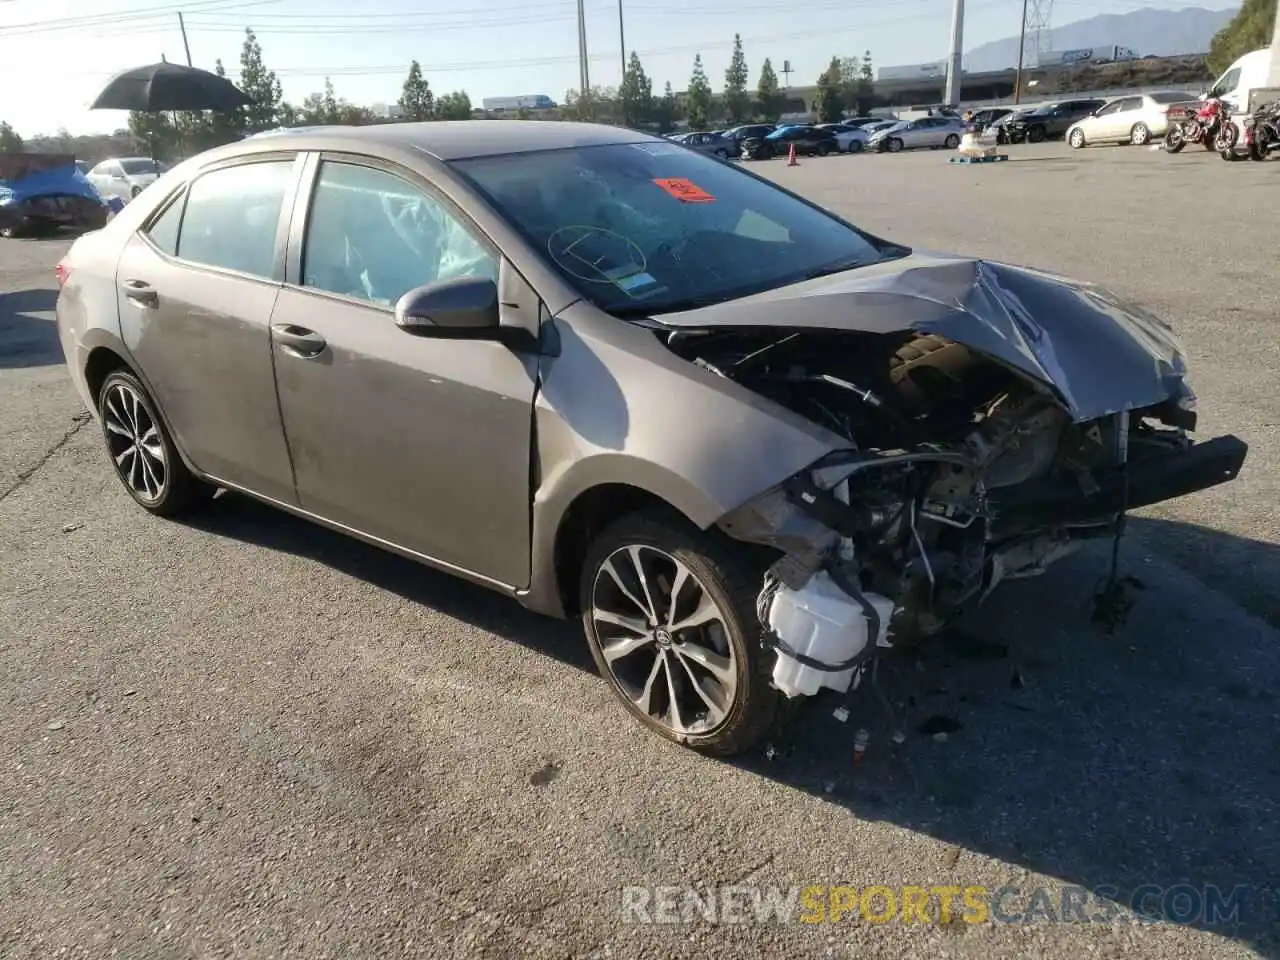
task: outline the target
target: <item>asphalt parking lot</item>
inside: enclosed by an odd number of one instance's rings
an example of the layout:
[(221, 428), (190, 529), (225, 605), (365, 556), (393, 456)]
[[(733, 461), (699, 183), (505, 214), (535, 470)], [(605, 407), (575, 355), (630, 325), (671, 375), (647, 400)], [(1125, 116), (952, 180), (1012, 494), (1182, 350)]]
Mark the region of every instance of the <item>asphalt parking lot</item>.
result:
[[(627, 717), (595, 675), (577, 626), (540, 619), (493, 595), (232, 496), (185, 524), (155, 520), (136, 508), (112, 475), (66, 375), (52, 320), (53, 269), (66, 240), (0, 242), (0, 957), (771, 957), (1280, 956), (1280, 910), (1274, 889), (1280, 858), (1280, 602), (1279, 433), (1280, 295), (1275, 288), (1280, 162), (1226, 164), (1214, 155), (1106, 147), (1077, 152), (1052, 143), (1008, 148), (1008, 163), (950, 166), (942, 152), (754, 163), (758, 171), (896, 241), (1031, 264), (1102, 283), (1172, 320), (1189, 354), (1204, 437), (1233, 431), (1252, 445), (1237, 482), (1138, 514), (1121, 556), (1138, 582), (1128, 623), (1109, 636), (1088, 622), (1106, 550), (1082, 552), (1040, 579), (1007, 584), (965, 628), (971, 644), (896, 662), (884, 680), (907, 740), (892, 746), (888, 718), (868, 697), (845, 725), (819, 700), (763, 753), (729, 764), (704, 759), (661, 742)], [(770, 922), (639, 924), (621, 918), (625, 886), (724, 886), (1013, 887), (992, 923)], [(1063, 892), (1083, 888), (1154, 910), (1177, 884), (1185, 896), (1167, 901), (1188, 922), (1061, 918)], [(1238, 907), (1233, 920), (1198, 917), (1186, 905), (1212, 887)], [(865, 723), (877, 731), (865, 761), (852, 764), (853, 729)], [(914, 729), (936, 715), (959, 722), (942, 740)]]

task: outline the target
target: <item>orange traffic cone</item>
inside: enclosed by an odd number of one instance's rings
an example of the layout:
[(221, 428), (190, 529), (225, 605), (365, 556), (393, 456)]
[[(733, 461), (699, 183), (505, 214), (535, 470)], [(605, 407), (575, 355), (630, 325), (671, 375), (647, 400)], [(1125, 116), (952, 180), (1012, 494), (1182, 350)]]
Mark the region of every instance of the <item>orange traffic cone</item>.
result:
[(788, 166), (799, 166), (797, 158), (796, 147), (794, 143), (790, 144)]

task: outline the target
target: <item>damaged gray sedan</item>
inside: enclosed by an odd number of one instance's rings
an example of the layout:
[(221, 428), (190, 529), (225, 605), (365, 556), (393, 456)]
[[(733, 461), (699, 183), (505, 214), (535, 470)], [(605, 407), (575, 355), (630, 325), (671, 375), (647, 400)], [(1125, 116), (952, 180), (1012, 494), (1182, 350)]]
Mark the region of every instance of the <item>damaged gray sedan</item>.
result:
[(595, 125), (494, 121), (315, 129), (257, 137), (199, 155), (172, 170), (102, 230), (79, 238), (59, 267), (58, 323), (72, 378), (100, 424), (109, 462), (136, 503), (157, 515), (178, 515), (227, 488), (504, 593), (547, 615), (581, 617), (596, 664), (625, 708), (658, 733), (706, 753), (732, 754), (755, 743), (787, 699), (855, 689), (876, 651), (937, 630), (1005, 579), (1035, 574), (1089, 537), (1118, 537), (1125, 511), (1232, 480), (1248, 451), (1234, 436), (1192, 443), (1196, 408), (1179, 347), (1166, 324), (1092, 286), (1005, 264), (916, 252), (871, 234), (748, 172), (639, 133)]

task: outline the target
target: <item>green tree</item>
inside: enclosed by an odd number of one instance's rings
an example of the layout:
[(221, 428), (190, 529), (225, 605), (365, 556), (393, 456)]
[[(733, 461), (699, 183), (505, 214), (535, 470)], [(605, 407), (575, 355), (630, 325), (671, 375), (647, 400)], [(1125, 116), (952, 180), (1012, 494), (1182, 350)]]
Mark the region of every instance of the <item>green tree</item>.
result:
[(269, 129), (276, 125), (278, 109), (282, 99), (281, 85), (275, 73), (265, 67), (261, 47), (251, 28), (246, 28), (240, 59), (240, 87), (253, 102), (244, 108), (245, 128), (249, 133)]
[(469, 97), (465, 91), (456, 91), (442, 96), (436, 101), (436, 115), (443, 120), (469, 120), (472, 116), (472, 106)]
[(785, 104), (785, 98), (770, 59), (766, 58), (762, 66), (757, 88), (757, 109), (764, 120), (768, 122), (777, 123)]
[(843, 117), (843, 104), (842, 100), (843, 76), (841, 62), (838, 57), (833, 57), (828, 67), (818, 78), (814, 108), (820, 122), (828, 123), (840, 121)]
[(1277, 7), (1276, 0), (1245, 0), (1233, 19), (1215, 35), (1211, 42), (1207, 62), (1215, 76), (1224, 71), (1235, 59), (1252, 50), (1270, 46), (1273, 33)]
[(407, 78), (403, 86), (399, 104), (406, 118), (417, 121), (424, 121), (432, 119), (435, 109), (434, 95), (427, 80), (423, 76), (419, 62), (413, 59)]
[(664, 134), (674, 129), (676, 121), (680, 118), (680, 102), (673, 89), (671, 83), (666, 82), (663, 95), (658, 102), (655, 109), (655, 118), (658, 124), (660, 132)]
[(856, 109), (861, 115), (870, 111), (874, 105), (874, 73), (871, 52), (868, 48), (864, 53), (860, 65), (856, 96)]
[[(246, 122), (245, 112), (241, 107), (228, 111), (212, 111), (210, 117), (210, 136), (214, 143), (219, 144), (232, 142), (244, 134)], [(218, 59), (215, 63), (215, 74), (221, 77), (226, 77), (226, 71), (222, 61)]]
[(686, 109), (690, 130), (703, 130), (707, 125), (712, 103), (712, 91), (699, 54), (696, 54), (693, 69), (686, 96)]
[(177, 146), (179, 134), (167, 113), (153, 113), (137, 111), (131, 111), (129, 115), (128, 130), (137, 150), (161, 161), (174, 159), (178, 151)]
[(725, 78), (724, 103), (729, 122), (735, 126), (750, 119), (751, 109), (751, 97), (747, 89), (749, 73), (739, 34), (735, 34), (733, 51), (730, 64), (726, 71)]
[(24, 144), (22, 137), (17, 134), (9, 123), (5, 122), (0, 122), (0, 152), (18, 152), (23, 150)]
[(653, 111), (652, 83), (646, 74), (637, 53), (633, 49), (618, 93), (622, 115), (623, 124), (629, 127), (636, 128), (648, 120)]

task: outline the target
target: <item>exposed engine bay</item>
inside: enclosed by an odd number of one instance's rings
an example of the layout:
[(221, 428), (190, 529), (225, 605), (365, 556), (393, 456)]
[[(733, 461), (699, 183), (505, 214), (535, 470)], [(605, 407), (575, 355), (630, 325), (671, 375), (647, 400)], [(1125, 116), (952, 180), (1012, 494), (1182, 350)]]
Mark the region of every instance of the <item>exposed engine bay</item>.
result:
[(819, 686), (848, 690), (877, 646), (899, 645), (938, 630), (965, 604), (987, 595), (1002, 579), (1035, 575), (1090, 536), (1119, 537), (1125, 510), (1226, 480), (1222, 457), (1188, 457), (1195, 417), (1192, 394), (1153, 406), (1076, 423), (1053, 389), (963, 345), (932, 334), (754, 328), (683, 331), (661, 334), (670, 349), (714, 374), (727, 378), (842, 436), (849, 444), (723, 518), (720, 526), (735, 539), (774, 546), (783, 554), (767, 574), (759, 602), (760, 619), (780, 655), (774, 683), (790, 696), (814, 694)]

